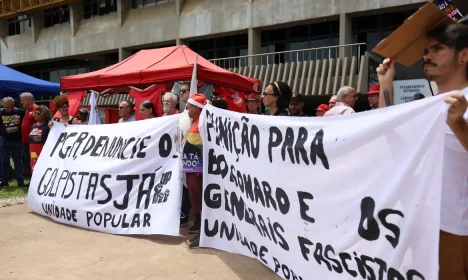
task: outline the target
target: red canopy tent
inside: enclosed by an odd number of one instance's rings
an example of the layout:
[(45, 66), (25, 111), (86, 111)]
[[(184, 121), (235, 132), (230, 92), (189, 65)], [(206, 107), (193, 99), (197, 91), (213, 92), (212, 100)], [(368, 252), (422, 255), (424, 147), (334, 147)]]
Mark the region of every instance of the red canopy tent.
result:
[[(61, 91), (89, 90), (102, 91), (111, 88), (123, 86), (143, 86), (160, 83), (164, 83), (187, 80), (191, 80), (195, 58), (197, 54), (185, 46), (171, 47), (140, 51), (132, 56), (118, 63), (103, 69), (89, 73), (65, 77), (61, 78)], [(260, 80), (243, 76), (229, 71), (217, 66), (205, 59), (199, 56), (197, 66), (197, 80), (249, 93), (253, 92), (258, 93), (260, 90)]]

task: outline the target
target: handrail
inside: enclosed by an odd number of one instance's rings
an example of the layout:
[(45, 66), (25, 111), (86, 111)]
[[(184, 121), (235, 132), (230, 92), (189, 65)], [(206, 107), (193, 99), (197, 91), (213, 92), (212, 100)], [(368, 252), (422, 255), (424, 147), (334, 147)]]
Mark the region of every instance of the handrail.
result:
[(251, 55), (247, 55), (230, 57), (222, 58), (211, 59), (208, 61), (215, 61), (232, 59), (236, 59), (252, 57), (268, 55), (273, 55), (278, 54), (289, 53), (307, 51), (321, 50), (328, 49), (341, 48), (345, 47), (362, 46), (366, 45), (366, 43), (356, 43), (354, 44), (338, 45), (332, 46), (313, 48), (301, 49), (297, 50), (293, 50), (276, 52), (257, 54)]

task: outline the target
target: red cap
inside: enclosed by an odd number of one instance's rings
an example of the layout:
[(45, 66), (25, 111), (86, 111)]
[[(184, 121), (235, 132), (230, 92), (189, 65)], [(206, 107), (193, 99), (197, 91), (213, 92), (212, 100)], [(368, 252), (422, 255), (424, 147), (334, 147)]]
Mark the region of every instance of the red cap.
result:
[(250, 93), (246, 99), (247, 100), (253, 100), (258, 101), (258, 95), (254, 93), (251, 93), (251, 95)]
[(329, 106), (330, 105), (324, 104), (320, 104), (316, 110), (319, 111), (328, 111), (330, 109)]
[(380, 85), (378, 84), (374, 84), (369, 87), (369, 91), (365, 94), (369, 95), (374, 94), (379, 94), (380, 92)]

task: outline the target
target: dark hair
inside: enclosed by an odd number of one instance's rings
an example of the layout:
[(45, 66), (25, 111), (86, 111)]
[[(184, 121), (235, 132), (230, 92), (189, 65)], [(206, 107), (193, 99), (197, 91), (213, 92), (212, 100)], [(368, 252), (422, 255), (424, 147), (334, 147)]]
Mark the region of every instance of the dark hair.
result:
[(421, 93), (417, 93), (413, 95), (412, 100), (412, 101), (417, 100), (423, 99), (426, 97)]
[(156, 113), (154, 104), (150, 101), (146, 100), (147, 101), (143, 101), (140, 105), (147, 109), (152, 109), (152, 113), (153, 117), (156, 117)]
[(213, 106), (218, 108), (227, 110), (227, 102), (223, 99), (219, 99), (217, 100), (213, 100), (212, 103)]
[(48, 123), (52, 118), (52, 114), (49, 109), (45, 106), (39, 106), (33, 111), (36, 112), (37, 110), (42, 117), (44, 122)]
[(181, 85), (181, 87), (185, 85), (188, 86), (189, 90), (191, 86), (191, 83), (189, 82), (183, 82)]
[[(454, 49), (458, 53), (464, 49), (468, 48), (468, 25), (460, 24), (452, 24), (448, 25), (442, 25), (438, 27), (427, 33), (427, 37), (431, 38), (436, 40), (442, 44)], [(468, 65), (467, 63), (466, 72), (466, 76), (468, 80)]]
[(272, 87), (275, 94), (278, 98), (277, 101), (277, 105), (278, 109), (284, 110), (287, 108), (292, 95), (292, 91), (288, 84), (278, 81), (276, 81), (269, 84)]

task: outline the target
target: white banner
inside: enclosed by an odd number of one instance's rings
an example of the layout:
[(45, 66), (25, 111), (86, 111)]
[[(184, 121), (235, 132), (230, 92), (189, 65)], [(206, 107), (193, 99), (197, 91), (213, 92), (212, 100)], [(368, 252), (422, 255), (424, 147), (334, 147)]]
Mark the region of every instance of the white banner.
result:
[(129, 123), (92, 126), (73, 125), (66, 127), (56, 122), (42, 151), (33, 174), (28, 195), (28, 205), (33, 212), (49, 217), (58, 222), (93, 230), (117, 234), (152, 234), (179, 235), (181, 192), (181, 162), (175, 152), (176, 146), (174, 140), (177, 130), (177, 115)]
[(330, 118), (271, 117), (239, 114), (207, 106), (202, 113), (200, 125), (204, 148), (204, 201), (202, 213), (201, 245), (256, 258), (284, 279), (354, 279), (427, 279), (437, 279), (440, 200), (446, 107), (441, 96), (389, 108)]

